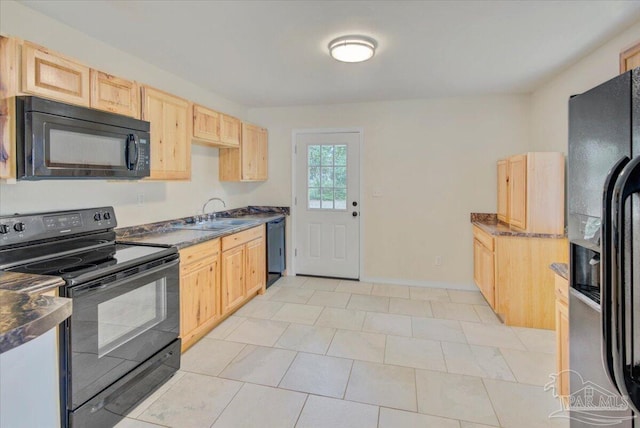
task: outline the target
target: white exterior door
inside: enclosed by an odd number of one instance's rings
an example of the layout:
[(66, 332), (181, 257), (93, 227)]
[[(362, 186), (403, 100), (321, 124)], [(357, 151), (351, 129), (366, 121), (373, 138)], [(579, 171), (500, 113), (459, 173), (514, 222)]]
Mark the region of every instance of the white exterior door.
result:
[(360, 250), (360, 228), (359, 149), (361, 133), (357, 132), (335, 132), (329, 133), (316, 132), (312, 133), (297, 133), (295, 139), (295, 236), (295, 273), (302, 274), (355, 279), (359, 278)]

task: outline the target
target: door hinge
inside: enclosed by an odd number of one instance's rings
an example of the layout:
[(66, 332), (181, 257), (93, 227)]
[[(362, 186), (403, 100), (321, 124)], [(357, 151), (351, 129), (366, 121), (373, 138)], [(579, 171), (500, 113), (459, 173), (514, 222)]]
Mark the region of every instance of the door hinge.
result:
[(297, 247), (294, 251), (294, 256), (297, 257)]
[(294, 148), (294, 154), (297, 154), (297, 145), (295, 145)]
[(294, 197), (294, 205), (298, 206), (297, 205), (297, 197)]

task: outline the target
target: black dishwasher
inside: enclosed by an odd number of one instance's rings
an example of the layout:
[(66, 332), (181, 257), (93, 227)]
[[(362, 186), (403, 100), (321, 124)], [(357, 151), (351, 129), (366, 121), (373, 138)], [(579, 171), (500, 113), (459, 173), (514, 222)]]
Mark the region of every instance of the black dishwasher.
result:
[(267, 278), (266, 286), (267, 288), (280, 278), (286, 267), (285, 258), (285, 219), (284, 217), (267, 223)]

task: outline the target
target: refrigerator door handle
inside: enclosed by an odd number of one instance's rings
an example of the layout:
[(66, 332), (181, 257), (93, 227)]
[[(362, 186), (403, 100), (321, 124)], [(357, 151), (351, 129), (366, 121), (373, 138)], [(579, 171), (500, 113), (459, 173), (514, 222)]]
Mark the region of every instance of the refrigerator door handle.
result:
[[(611, 274), (612, 309), (611, 316), (614, 342), (612, 348), (613, 367), (617, 386), (620, 392), (637, 413), (640, 406), (640, 380), (636, 380), (635, 356), (633, 354), (633, 343), (629, 343), (628, 336), (628, 330), (634, 336), (633, 315), (633, 307), (630, 314), (627, 313), (627, 298), (629, 294), (633, 300), (633, 292), (630, 288), (633, 284), (626, 284), (627, 276), (627, 269), (633, 268), (633, 263), (626, 260), (626, 252), (627, 238), (631, 239), (626, 230), (626, 205), (632, 194), (640, 192), (640, 156), (630, 161), (623, 169), (614, 186), (612, 206), (612, 216)], [(634, 304), (631, 300), (628, 304)]]
[(611, 257), (612, 233), (611, 224), (613, 194), (615, 183), (625, 165), (630, 161), (629, 157), (625, 156), (616, 162), (607, 175), (604, 186), (602, 207), (601, 248), (600, 266), (601, 272), (601, 312), (602, 334), (602, 359), (605, 370), (612, 384), (616, 385), (613, 363), (613, 350), (615, 338), (612, 329), (613, 319), (611, 318), (612, 308), (612, 278)]

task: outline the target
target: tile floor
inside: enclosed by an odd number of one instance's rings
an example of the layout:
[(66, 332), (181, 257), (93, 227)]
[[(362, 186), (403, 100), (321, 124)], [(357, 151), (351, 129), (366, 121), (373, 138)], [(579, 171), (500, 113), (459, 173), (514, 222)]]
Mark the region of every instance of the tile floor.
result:
[(333, 428), (347, 427), (368, 428), (440, 427), (447, 428), (518, 427), (569, 427), (568, 420), (547, 418), (560, 404), (544, 386), (555, 371), (555, 335), (553, 331), (506, 327), (501, 325), (478, 292), (386, 285), (302, 277), (284, 277), (268, 289), (265, 295), (254, 298), (183, 355), (181, 370), (168, 382), (131, 412), (118, 428), (188, 427)]

